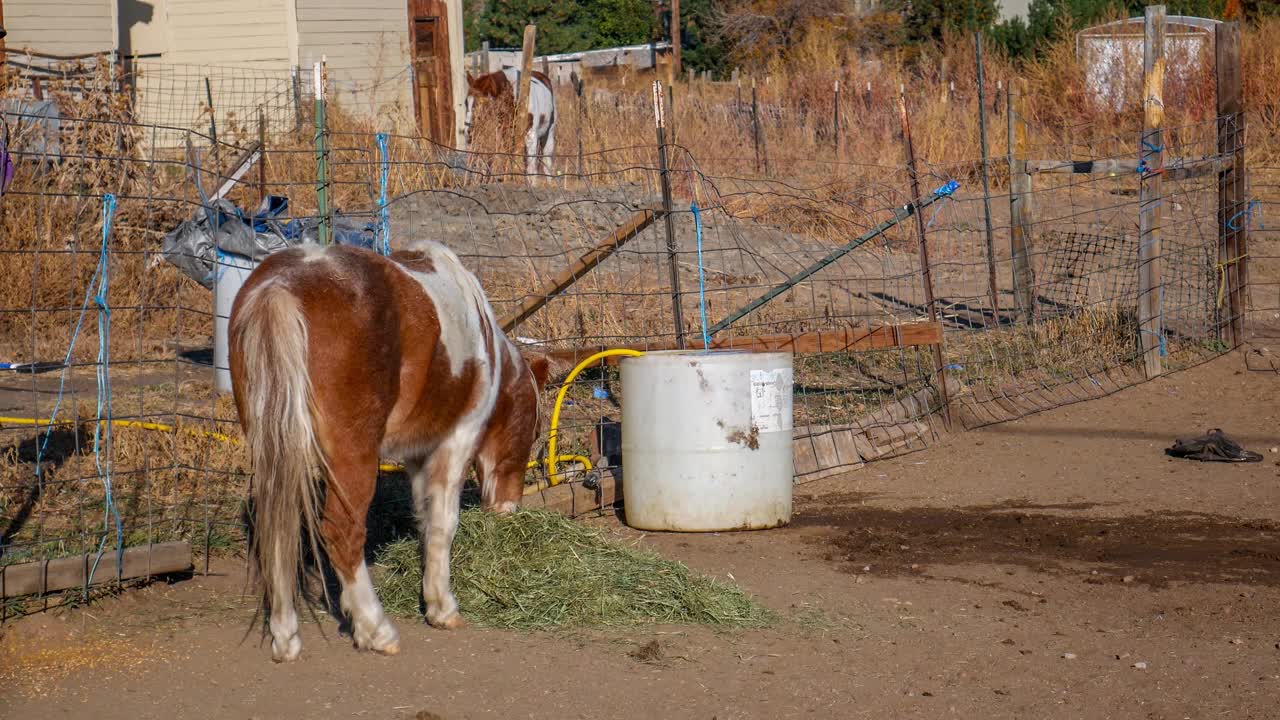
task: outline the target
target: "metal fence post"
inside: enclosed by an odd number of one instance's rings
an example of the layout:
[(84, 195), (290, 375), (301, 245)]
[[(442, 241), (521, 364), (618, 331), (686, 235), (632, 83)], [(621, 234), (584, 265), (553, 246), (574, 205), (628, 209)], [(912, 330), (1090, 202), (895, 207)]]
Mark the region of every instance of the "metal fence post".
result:
[[(903, 139), (911, 190), (911, 202), (918, 209), (914, 213), (917, 231), (921, 269), (921, 276), (929, 320), (935, 324), (938, 320), (934, 294), (925, 223), (922, 214), (919, 210), (921, 199), (916, 163), (910, 129), (909, 117), (904, 92), (900, 91), (898, 102)], [(935, 375), (938, 381), (944, 423), (948, 430), (951, 428), (950, 402), (946, 379), (946, 370), (943, 360), (941, 343), (932, 345)]]
[(325, 90), (327, 82), (326, 60), (322, 55), (322, 60), (314, 65), (315, 115), (315, 137), (317, 180), (317, 207), (319, 223), (318, 236), (320, 244), (327, 245), (331, 242), (329, 183), (329, 153), (327, 139)]
[(678, 262), (677, 244), (675, 234), (666, 138), (666, 121), (663, 106), (663, 93), (661, 81), (655, 80), (653, 84), (653, 97), (661, 190), (669, 272), (673, 317), (677, 348), (682, 349), (686, 347), (685, 341)]

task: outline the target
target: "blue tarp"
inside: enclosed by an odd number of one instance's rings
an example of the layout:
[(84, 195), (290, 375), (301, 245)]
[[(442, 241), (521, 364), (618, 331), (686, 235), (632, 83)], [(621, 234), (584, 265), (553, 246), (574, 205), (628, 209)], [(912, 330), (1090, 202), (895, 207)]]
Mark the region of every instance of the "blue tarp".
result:
[[(319, 218), (284, 219), (288, 209), (288, 198), (269, 195), (253, 215), (247, 217), (242, 210), (227, 200), (215, 200), (209, 208), (181, 224), (163, 238), (162, 253), (164, 258), (183, 272), (209, 289), (213, 288), (217, 252), (260, 260), (277, 251), (301, 244), (318, 242)], [(376, 223), (370, 222), (360, 223), (346, 216), (335, 215), (332, 222), (333, 241), (337, 244), (374, 249), (376, 236)]]

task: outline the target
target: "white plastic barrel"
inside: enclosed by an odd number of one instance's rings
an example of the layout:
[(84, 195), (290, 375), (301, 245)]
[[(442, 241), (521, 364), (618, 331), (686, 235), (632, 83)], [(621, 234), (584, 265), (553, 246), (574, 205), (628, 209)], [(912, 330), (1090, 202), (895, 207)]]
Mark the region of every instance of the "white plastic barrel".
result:
[(673, 351), (651, 353), (621, 360), (623, 404), (622, 438), (624, 511), (627, 524), (640, 529), (670, 531), (720, 531), (772, 528), (790, 522), (793, 485), (792, 427), (793, 361), (790, 353), (756, 353), (732, 351)]
[(216, 255), (214, 293), (214, 341), (213, 356), (215, 372), (215, 389), (219, 392), (231, 392), (232, 386), (229, 365), (228, 330), (230, 313), (236, 296), (253, 270), (258, 266), (259, 262), (240, 255), (225, 253), (219, 250)]

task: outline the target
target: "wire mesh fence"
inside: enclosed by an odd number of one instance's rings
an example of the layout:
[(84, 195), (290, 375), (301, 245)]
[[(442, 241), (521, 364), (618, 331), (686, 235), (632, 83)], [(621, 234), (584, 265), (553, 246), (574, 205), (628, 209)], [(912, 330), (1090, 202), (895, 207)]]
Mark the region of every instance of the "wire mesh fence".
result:
[(1248, 349), (1246, 355), (1248, 367), (1253, 370), (1280, 372), (1280, 226), (1276, 223), (1280, 214), (1280, 167), (1264, 166), (1250, 169), (1250, 202), (1239, 222), (1249, 228), (1248, 262), (1250, 302), (1246, 323)]
[[(1134, 163), (1141, 148), (1136, 131), (1031, 125), (1025, 155), (1034, 161), (1030, 221), (1022, 228), (1011, 207), (1011, 165), (1002, 154), (986, 163), (944, 147), (951, 128), (926, 121), (934, 106), (915, 98), (908, 104), (922, 116), (914, 165), (906, 162), (895, 108), (867, 95), (863, 131), (884, 146), (862, 156), (817, 131), (826, 120), (813, 110), (790, 131), (786, 113), (753, 117), (737, 97), (686, 99), (660, 159), (651, 106), (607, 100), (565, 111), (554, 175), (529, 177), (501, 121), (479, 122), (470, 153), (439, 147), (414, 134), (378, 133), (334, 105), (318, 158), (309, 99), (299, 102), (292, 79), (249, 73), (240, 85), (184, 68), (142, 68), (157, 109), (113, 86), (96, 100), (65, 104), (55, 128), (25, 107), (5, 107), (17, 179), (0, 200), (0, 349), (0, 451), (0, 567), (79, 554), (96, 564), (104, 551), (174, 539), (187, 540), (203, 558), (240, 542), (246, 472), (232, 400), (215, 390), (211, 351), (218, 273), (193, 279), (165, 260), (165, 237), (224, 198), (256, 225), (255, 208), (288, 207), (270, 221), (303, 228), (329, 214), (360, 238), (386, 238), (393, 252), (422, 237), (446, 243), (478, 275), (507, 331), (530, 350), (551, 355), (557, 381), (599, 348), (745, 347), (791, 349), (795, 356), (795, 472), (801, 482), (925, 446), (946, 426), (974, 427), (1111, 391), (1141, 379), (1139, 184), (1155, 170)], [(1163, 193), (1159, 349), (1166, 369), (1185, 366), (1225, 350), (1218, 174), (1187, 170), (1218, 157), (1215, 120), (1168, 128)], [(571, 386), (558, 434), (561, 453), (597, 460), (617, 454), (607, 439), (621, 418), (622, 395), (615, 365), (591, 365)], [(213, 104), (243, 118), (263, 109), (263, 134), (201, 128), (200, 91), (222, 87)], [(1249, 328), (1263, 334), (1277, 303), (1273, 270), (1257, 270)], [(1255, 269), (1274, 249), (1263, 225), (1265, 198), (1252, 216)], [(554, 479), (582, 485), (582, 467), (571, 463)], [(549, 481), (541, 464), (527, 478), (533, 491)], [(1025, 254), (1012, 250), (1015, 227), (1025, 232)], [(29, 601), (5, 600), (5, 614), (32, 607)], [(985, 198), (980, 180), (985, 165), (992, 189)], [(715, 119), (727, 102), (737, 120)], [(1256, 179), (1254, 193), (1275, 187)]]

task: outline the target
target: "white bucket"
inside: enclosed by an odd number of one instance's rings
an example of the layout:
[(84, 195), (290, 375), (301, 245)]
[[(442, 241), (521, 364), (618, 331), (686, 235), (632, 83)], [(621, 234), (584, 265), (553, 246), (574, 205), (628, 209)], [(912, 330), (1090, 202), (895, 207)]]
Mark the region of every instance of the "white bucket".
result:
[(213, 357), (215, 372), (215, 389), (219, 392), (231, 392), (232, 386), (229, 364), (228, 332), (229, 318), (236, 296), (252, 272), (260, 263), (244, 256), (227, 253), (218, 250), (216, 257), (214, 288), (214, 338)]
[(791, 353), (675, 351), (650, 353), (621, 361), (623, 404), (622, 440), (624, 505), (627, 524), (638, 529), (677, 531), (717, 531), (772, 528), (790, 522), (794, 471), (792, 452), (793, 363)]

